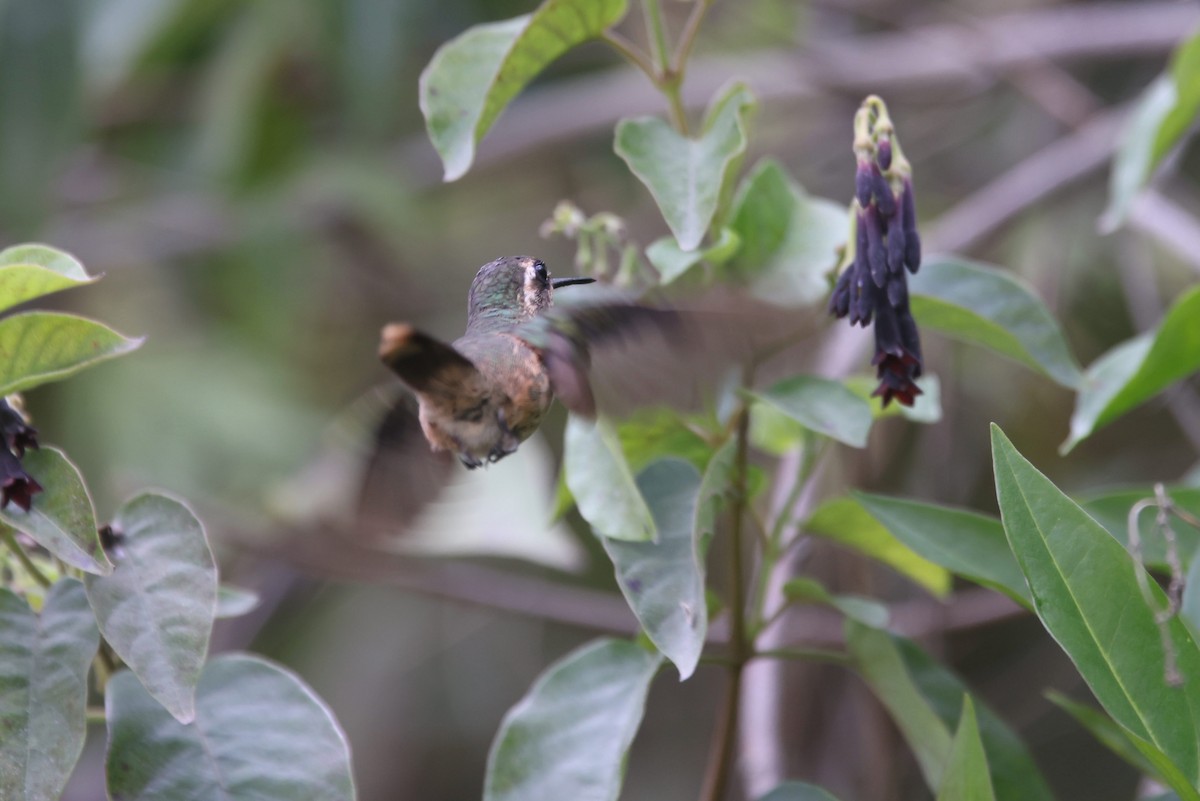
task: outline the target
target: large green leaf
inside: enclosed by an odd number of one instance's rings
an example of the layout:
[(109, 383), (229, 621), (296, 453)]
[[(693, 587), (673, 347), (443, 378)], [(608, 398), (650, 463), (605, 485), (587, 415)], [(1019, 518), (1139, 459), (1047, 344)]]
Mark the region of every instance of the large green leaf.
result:
[(1024, 577), (1010, 550), (999, 520), (970, 511), (863, 493), (854, 493), (853, 497), (877, 520), (902, 542), (918, 554), (935, 563), (980, 584), (999, 590), (1028, 608), (1032, 608), (1032, 603)]
[(165, 496), (148, 493), (133, 498), (119, 509), (112, 525), (121, 538), (112, 554), (116, 565), (111, 575), (85, 578), (88, 596), (106, 641), (141, 680), (147, 691), (176, 718), (185, 724), (194, 717), (194, 693), (206, 655), (217, 603), (217, 571), (202, 525), (185, 505)]
[(41, 244), (28, 244), (9, 247), (0, 252), (0, 311), (41, 296), (94, 281), (75, 258), (62, 251)]
[(855, 447), (864, 447), (873, 420), (869, 404), (839, 382), (812, 376), (799, 375), (782, 381), (762, 392), (746, 392), (747, 395), (778, 410), (810, 430)]
[(602, 542), (615, 567), (618, 585), (646, 634), (658, 649), (677, 666), (682, 681), (694, 672), (702, 650), (707, 630), (704, 562), (692, 532), (701, 478), (693, 466), (679, 459), (665, 459), (648, 466), (637, 478), (637, 487), (647, 501), (659, 535), (658, 542), (626, 542), (605, 538)]
[(657, 533), (653, 517), (638, 489), (615, 432), (610, 424), (602, 420), (589, 422), (572, 415), (568, 421), (564, 438), (564, 470), (567, 484), (581, 514), (597, 535), (612, 539), (635, 541), (655, 540)]
[(892, 567), (917, 582), (936, 595), (945, 596), (951, 590), (952, 576), (946, 569), (917, 554), (893, 535), (857, 502), (850, 498), (838, 498), (823, 503), (805, 523), (804, 531), (838, 542)]
[[(1141, 489), (1125, 489), (1086, 495), (1077, 499), (1086, 512), (1109, 531), (1119, 542), (1128, 547), (1128, 515), (1132, 507), (1140, 501), (1154, 499), (1154, 489), (1148, 486)], [(1141, 546), (1141, 561), (1148, 567), (1164, 570), (1169, 569), (1165, 539), (1157, 524), (1154, 509), (1142, 510), (1138, 521)], [(1195, 555), (1200, 543), (1200, 532), (1172, 516), (1168, 516), (1169, 525), (1175, 536), (1177, 552), (1185, 570), (1195, 563)], [(1200, 489), (1170, 487), (1165, 491), (1173, 503), (1200, 518)]]
[(964, 342), (981, 345), (1041, 372), (1063, 386), (1074, 388), (1080, 384), (1081, 375), (1057, 322), (1029, 285), (1012, 274), (990, 266), (954, 257), (929, 257), (922, 265), (919, 273), (910, 279), (911, 308), (918, 323)]
[(879, 700), (888, 710), (915, 756), (928, 786), (933, 789), (940, 786), (951, 747), (950, 731), (923, 697), (906, 670), (900, 653), (892, 639), (886, 632), (863, 625), (848, 619), (846, 625), (847, 645), (857, 670)]
[(839, 801), (832, 794), (820, 787), (805, 782), (789, 781), (778, 786), (759, 799), (759, 801)]
[(823, 300), (829, 289), (827, 275), (836, 265), (840, 248), (845, 245), (850, 227), (845, 206), (825, 199), (813, 197), (791, 179), (784, 168), (771, 158), (758, 163), (739, 188), (730, 225), (741, 241), (741, 248), (727, 267), (728, 273), (749, 284), (750, 294), (773, 304), (788, 306), (808, 306)]
[(65, 378), (97, 362), (127, 353), (139, 347), (143, 340), (126, 338), (101, 323), (69, 314), (45, 312), (28, 312), (0, 319), (0, 396), (30, 389), (41, 384)]
[(1064, 454), (1096, 430), (1152, 397), (1173, 383), (1200, 369), (1200, 287), (1193, 287), (1174, 303), (1157, 329), (1135, 337), (1113, 348), (1090, 365), (1080, 387), (1070, 425), (1070, 436), (1060, 449)]
[[(1046, 628), (1065, 650), (1108, 713), (1138, 741), (1168, 757), (1194, 786), (1198, 778), (1197, 748), (1200, 725), (1200, 652), (1184, 624), (1176, 618), (1167, 623), (1169, 638), (1183, 682), (1181, 687), (1168, 686), (1165, 676), (1165, 654), (1153, 610), (1144, 602), (1136, 571), (1143, 570), (1114, 538), (1021, 456), (999, 428), (992, 425), (992, 444), (997, 493), (1006, 535), (1029, 584), (1035, 609)], [(1145, 582), (1159, 607), (1167, 602), (1162, 592), (1153, 581)]]
[(1165, 156), (1183, 137), (1200, 112), (1200, 32), (1180, 45), (1173, 56), (1171, 68), (1157, 79), (1145, 90), (1122, 135), (1111, 173), (1109, 204), (1100, 221), (1101, 229), (1109, 233), (1123, 223), (1138, 192)]
[[(992, 710), (975, 699), (979, 727), (991, 774), (991, 780), (998, 801), (1053, 801), (1054, 796), (1029, 752), (1018, 736)], [(900, 653), (909, 675), (921, 693), (948, 729), (960, 719), (963, 700), (969, 690), (960, 679), (910, 640), (893, 635), (893, 640)]]
[(106, 765), (108, 797), (125, 801), (159, 801), (163, 799), (221, 799), (225, 801), (264, 801), (271, 798), (292, 801), (352, 801), (355, 797), (348, 742), (329, 709), (298, 676), (268, 661), (241, 653), (218, 656), (206, 665), (196, 690), (195, 723), (185, 726), (165, 711), (129, 671), (114, 675), (105, 693), (109, 738)]
[(475, 148), (509, 102), (550, 63), (575, 46), (599, 35), (624, 17), (628, 0), (544, 0), (533, 14), (495, 23), (474, 26), (438, 49), (420, 77), (420, 103), (429, 136), (443, 161), (446, 181), (453, 181), (465, 174), (474, 159)]
[(601, 639), (585, 645), (550, 666), (505, 717), (489, 754), (483, 801), (616, 801), (620, 790), (627, 753), (641, 721), (648, 689), (662, 659), (629, 641)]
[(964, 699), (961, 718), (951, 748), (942, 782), (937, 795), (937, 801), (995, 801), (995, 795), (990, 781), (988, 765), (971, 698), (967, 695)]
[(614, 149), (653, 195), (680, 248), (684, 251), (692, 251), (699, 247), (718, 207), (721, 193), (731, 167), (745, 150), (747, 142), (747, 118), (756, 105), (753, 95), (744, 84), (734, 84), (719, 95), (709, 110), (699, 138), (685, 137), (660, 118), (650, 117), (621, 120), (616, 129)]
[(23, 467), (45, 490), (35, 496), (29, 512), (24, 511), (14, 505), (0, 510), (0, 521), (26, 534), (68, 565), (99, 575), (112, 573), (112, 565), (104, 552), (99, 540), (92, 502), (78, 470), (59, 449), (44, 447), (38, 450), (27, 452), (23, 458)]
[(0, 733), (0, 797), (9, 801), (55, 801), (60, 795), (81, 752), (86, 735), (87, 671), (99, 644), (98, 632), (82, 586), (74, 579), (62, 579), (49, 589), (40, 616), (35, 614), (22, 598), (0, 587)]

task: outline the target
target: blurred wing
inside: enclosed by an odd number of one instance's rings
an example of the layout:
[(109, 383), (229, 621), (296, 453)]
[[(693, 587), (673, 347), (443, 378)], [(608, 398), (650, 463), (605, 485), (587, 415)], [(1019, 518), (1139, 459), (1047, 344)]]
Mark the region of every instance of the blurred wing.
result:
[(823, 318), (819, 311), (787, 310), (744, 298), (712, 294), (669, 306), (637, 303), (627, 300), (606, 300), (552, 308), (518, 330), (518, 335), (540, 350), (556, 394), (571, 411), (591, 417), (599, 411), (617, 418), (643, 406), (666, 405), (685, 410), (699, 410), (734, 369), (766, 357), (778, 349), (814, 334)]
[(454, 459), (449, 452), (433, 452), (422, 431), (413, 397), (404, 394), (394, 398), (391, 407), (383, 412), (375, 429), (373, 442), (365, 463), (357, 507), (357, 527), (366, 537), (401, 533), (441, 491), (453, 470)]

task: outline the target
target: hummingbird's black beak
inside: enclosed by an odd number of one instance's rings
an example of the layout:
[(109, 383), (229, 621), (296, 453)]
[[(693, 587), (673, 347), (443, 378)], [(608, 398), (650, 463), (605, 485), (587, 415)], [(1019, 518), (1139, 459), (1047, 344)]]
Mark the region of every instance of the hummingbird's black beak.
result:
[(572, 278), (567, 278), (555, 279), (551, 281), (551, 285), (555, 289), (567, 286), (573, 285), (593, 283), (597, 279), (586, 277), (574, 277)]

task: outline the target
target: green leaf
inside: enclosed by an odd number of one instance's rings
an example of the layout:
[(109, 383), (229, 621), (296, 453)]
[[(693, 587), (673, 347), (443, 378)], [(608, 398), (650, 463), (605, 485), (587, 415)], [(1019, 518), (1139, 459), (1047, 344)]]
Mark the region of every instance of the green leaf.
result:
[[(1132, 736), (1166, 755), (1194, 786), (1197, 778), (1197, 732), (1200, 721), (1200, 653), (1183, 623), (1175, 618), (1166, 624), (1184, 685), (1172, 688), (1165, 682), (1163, 646), (1153, 612), (1143, 600), (1135, 571), (1143, 570), (1114, 538), (1021, 456), (997, 426), (992, 426), (993, 458), (999, 504), (1006, 535), (1029, 584), (1036, 611), (1044, 626), (1066, 651), (1102, 705)], [(1167, 603), (1156, 583), (1146, 579), (1156, 607)]]
[(1122, 134), (1111, 172), (1109, 204), (1099, 221), (1102, 232), (1110, 233), (1124, 222), (1134, 199), (1164, 157), (1182, 138), (1200, 111), (1200, 34), (1195, 34), (1175, 51), (1170, 70), (1153, 81), (1143, 93)]
[(823, 503), (805, 523), (805, 531), (838, 542), (892, 567), (915, 581), (937, 596), (946, 596), (951, 589), (952, 577), (946, 569), (917, 554), (895, 537), (857, 502), (850, 498), (838, 498)]
[(237, 617), (247, 614), (257, 608), (260, 602), (260, 597), (256, 592), (226, 584), (219, 584), (216, 604), (215, 619), (224, 619)]
[(194, 717), (194, 692), (206, 655), (217, 603), (217, 569), (201, 524), (184, 504), (165, 496), (148, 493), (134, 497), (119, 509), (111, 525), (122, 536), (112, 556), (117, 565), (110, 576), (85, 578), (86, 590), (104, 638), (138, 677), (149, 693), (183, 724)]
[(1135, 337), (1113, 348), (1089, 366), (1079, 390), (1070, 425), (1070, 435), (1059, 451), (1065, 453), (1096, 430), (1147, 400), (1177, 381), (1200, 369), (1200, 287), (1193, 287), (1174, 303), (1156, 330)]
[(597, 36), (621, 20), (626, 12), (627, 0), (544, 0), (534, 13), (509, 20), (475, 26), (440, 47), (420, 76), (420, 104), (430, 138), (443, 161), (446, 181), (453, 181), (465, 174), (474, 159), (475, 148), (510, 101), (548, 65), (573, 47)]
[(0, 511), (0, 521), (26, 534), (68, 565), (99, 575), (106, 575), (112, 572), (113, 567), (103, 550), (99, 540), (92, 502), (78, 470), (59, 449), (45, 447), (25, 453), (23, 467), (45, 490), (36, 496), (30, 510), (26, 512), (13, 505)]
[(681, 414), (669, 408), (651, 407), (642, 409), (616, 423), (618, 439), (626, 461), (632, 471), (638, 471), (653, 461), (668, 456), (676, 456), (689, 462), (698, 469), (703, 469), (713, 455), (712, 448), (697, 432)]
[(1102, 712), (1084, 704), (1077, 703), (1057, 692), (1047, 691), (1046, 697), (1069, 714), (1101, 743), (1141, 772), (1175, 788), (1182, 799), (1197, 801), (1200, 795), (1179, 770), (1161, 751), (1148, 743), (1137, 739)]
[[(1148, 486), (1140, 489), (1127, 489), (1087, 495), (1077, 499), (1086, 512), (1104, 527), (1119, 542), (1128, 549), (1128, 513), (1137, 502), (1154, 498), (1154, 489)], [(1146, 567), (1159, 570), (1169, 570), (1165, 539), (1157, 524), (1154, 509), (1145, 509), (1138, 519), (1141, 544), (1141, 560)], [(1175, 536), (1178, 555), (1185, 570), (1195, 563), (1195, 556), (1200, 543), (1200, 532), (1172, 516), (1168, 516), (1169, 525)], [(1166, 491), (1172, 502), (1180, 508), (1200, 517), (1200, 489), (1168, 487)]]
[(195, 724), (185, 725), (169, 715), (127, 670), (112, 677), (105, 694), (109, 739), (106, 766), (108, 797), (131, 801), (156, 801), (169, 798), (222, 799), (228, 801), (259, 801), (270, 798), (304, 801), (353, 800), (355, 796), (348, 743), (329, 708), (295, 674), (265, 660), (244, 654), (224, 654), (207, 663), (196, 689)]
[(920, 272), (910, 279), (911, 308), (918, 323), (961, 341), (986, 347), (1040, 372), (1067, 388), (1076, 388), (1081, 382), (1080, 368), (1072, 355), (1057, 322), (1029, 285), (1017, 276), (994, 267), (954, 257), (930, 257), (922, 264)]
[[(976, 699), (979, 727), (990, 768), (992, 782), (998, 801), (1053, 801), (1054, 797), (1032, 757), (1018, 736), (992, 711)], [(953, 726), (960, 718), (963, 700), (969, 691), (960, 679), (910, 640), (892, 634), (893, 641), (900, 652), (909, 675), (922, 695), (947, 727)]]
[(1181, 618), (1190, 629), (1194, 638), (1200, 635), (1200, 593), (1200, 560), (1194, 559), (1187, 571), (1179, 613)]
[(644, 541), (656, 539), (657, 533), (652, 515), (637, 487), (614, 430), (608, 422), (598, 419), (594, 424), (572, 415), (568, 420), (564, 437), (564, 468), (567, 485), (575, 499), (579, 511), (598, 536), (619, 540)]
[(914, 422), (929, 424), (939, 422), (943, 416), (940, 399), (940, 382), (937, 376), (932, 374), (924, 374), (916, 383), (923, 393), (916, 397), (913, 407), (897, 403), (892, 403), (884, 408), (880, 397), (872, 395), (880, 382), (875, 377), (862, 375), (846, 378), (843, 382), (851, 391), (868, 402), (874, 419), (902, 416)]
[(86, 733), (87, 674), (100, 640), (82, 585), (75, 579), (63, 579), (49, 589), (40, 616), (35, 614), (22, 598), (0, 587), (0, 732), (0, 797), (12, 801), (57, 801), (81, 753)]
[(929, 788), (939, 788), (951, 748), (951, 738), (949, 730), (921, 695), (904, 666), (900, 653), (889, 635), (885, 632), (848, 620), (846, 624), (847, 645), (857, 670), (879, 700), (888, 710), (915, 756)]
[(762, 403), (770, 405), (810, 430), (855, 447), (865, 447), (872, 420), (869, 404), (838, 382), (811, 376), (800, 375), (781, 381), (765, 391), (744, 393)]
[(658, 542), (625, 542), (603, 538), (602, 543), (614, 565), (620, 589), (649, 639), (678, 668), (681, 680), (689, 678), (698, 663), (707, 631), (704, 563), (693, 533), (693, 522), (697, 513), (697, 500), (701, 479), (694, 467), (679, 459), (666, 459), (653, 463), (638, 475), (637, 488), (647, 500), (659, 535)]
[(616, 129), (614, 149), (653, 195), (680, 248), (684, 251), (692, 251), (699, 247), (717, 210), (722, 188), (732, 165), (745, 150), (747, 119), (757, 103), (746, 85), (737, 83), (724, 90), (709, 109), (700, 138), (689, 138), (678, 133), (664, 120), (652, 117), (621, 120)]
[(781, 784), (759, 799), (759, 801), (838, 801), (838, 799), (822, 788), (808, 783), (795, 781), (789, 781)]
[(892, 534), (916, 553), (949, 570), (982, 585), (1001, 591), (1027, 608), (1032, 608), (1032, 601), (1023, 575), (1010, 550), (1000, 520), (970, 511), (856, 492), (852, 495), (868, 512)]
[(726, 272), (749, 285), (750, 295), (781, 306), (807, 306), (823, 301), (829, 290), (827, 275), (837, 264), (839, 251), (846, 243), (850, 228), (846, 207), (828, 200), (812, 197), (790, 177), (782, 166), (771, 158), (758, 163), (739, 188), (730, 225), (742, 241), (742, 247)]
[(619, 794), (629, 748), (642, 719), (648, 689), (662, 659), (631, 642), (601, 638), (583, 646), (550, 666), (537, 680), (527, 695), (506, 714), (489, 754), (483, 801), (562, 801), (567, 798), (615, 801)]
[(45, 312), (27, 312), (0, 319), (0, 395), (27, 390), (39, 385), (64, 378), (98, 362), (130, 352), (140, 346), (143, 340), (126, 338), (101, 323), (69, 314)]
[(717, 242), (708, 249), (684, 251), (673, 237), (662, 237), (646, 248), (646, 255), (659, 275), (659, 285), (667, 285), (678, 279), (702, 261), (720, 263), (728, 259), (731, 253), (735, 252), (741, 244), (737, 234), (728, 228), (721, 228)]
[(852, 595), (834, 595), (818, 581), (810, 578), (795, 578), (787, 581), (783, 588), (784, 596), (790, 600), (826, 604), (840, 611), (846, 617), (871, 628), (883, 628), (888, 625), (889, 613), (886, 606), (871, 599)]
[(704, 471), (698, 492), (696, 507), (693, 523), (693, 538), (701, 558), (701, 565), (715, 531), (718, 515), (731, 494), (737, 448), (736, 439), (730, 438), (712, 457)]
[(1130, 739), (1127, 733), (1106, 714), (1088, 705), (1077, 702), (1054, 690), (1050, 690), (1045, 693), (1046, 698), (1062, 709), (1093, 735), (1099, 742), (1145, 775), (1158, 777), (1158, 771), (1150, 761), (1138, 749)]
[(937, 795), (937, 801), (996, 801), (989, 775), (987, 760), (970, 695), (964, 699), (961, 719), (951, 748), (942, 782)]
[(75, 258), (62, 251), (41, 244), (28, 244), (10, 247), (0, 252), (0, 311), (38, 297), (73, 287), (90, 283), (95, 280), (87, 275), (82, 266)]

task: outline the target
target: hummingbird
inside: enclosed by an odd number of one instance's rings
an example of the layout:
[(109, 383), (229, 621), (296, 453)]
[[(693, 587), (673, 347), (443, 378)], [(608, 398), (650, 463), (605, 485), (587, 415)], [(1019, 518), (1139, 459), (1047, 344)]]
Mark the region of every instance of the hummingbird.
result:
[[(466, 332), (449, 345), (405, 323), (392, 323), (382, 328), (379, 357), (417, 397), (419, 426), (433, 452), (452, 452), (470, 470), (508, 457), (536, 430), (557, 395), (570, 410), (590, 417), (596, 414), (595, 400), (587, 375), (590, 347), (596, 342), (650, 323), (661, 332), (670, 329), (677, 318), (674, 312), (625, 301), (590, 304), (552, 313), (554, 290), (595, 281), (591, 277), (553, 278), (544, 261), (525, 255), (498, 258), (480, 267), (469, 289)], [(394, 431), (403, 431), (403, 422), (389, 422)]]

